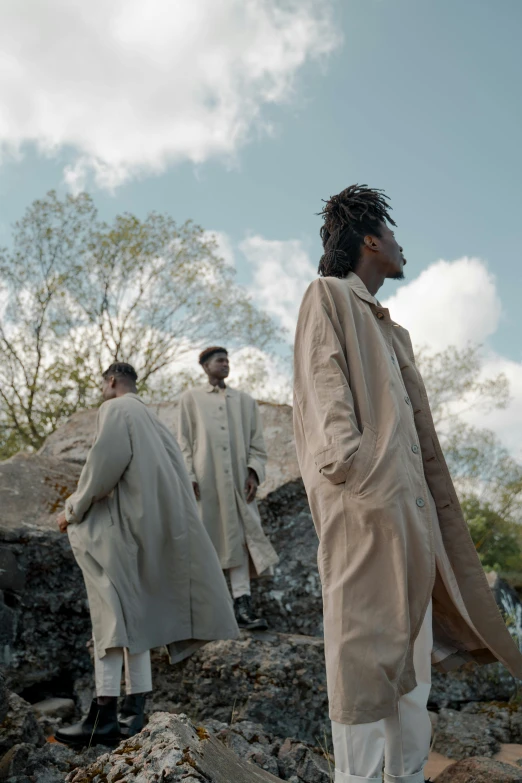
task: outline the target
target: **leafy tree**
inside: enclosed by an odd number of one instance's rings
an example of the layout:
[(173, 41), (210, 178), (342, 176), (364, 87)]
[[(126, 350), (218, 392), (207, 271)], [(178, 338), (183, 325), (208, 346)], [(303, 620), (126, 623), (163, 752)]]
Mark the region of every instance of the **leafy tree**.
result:
[(474, 543), (483, 566), (488, 570), (522, 572), (522, 527), (516, 523), (507, 520), (486, 504), (482, 505), (478, 499), (473, 497), (463, 500), (462, 506)]
[(467, 423), (465, 414), (474, 408), (484, 414), (496, 408), (505, 408), (510, 400), (509, 383), (503, 374), (488, 378), (483, 378), (483, 359), (480, 346), (474, 345), (462, 350), (451, 347), (442, 352), (429, 354), (425, 349), (419, 352), (418, 362), (427, 388), (434, 419), (448, 465), (461, 499), (471, 496), (479, 498), (483, 503), (488, 504), (503, 517), (512, 519), (521, 518), (522, 506), (522, 466), (513, 458), (494, 433), (487, 429), (477, 428)]
[(250, 345), (267, 352), (279, 337), (271, 319), (256, 309), (245, 290), (235, 283), (234, 270), (220, 258), (215, 241), (191, 221), (178, 226), (171, 217), (153, 213), (143, 220), (129, 214), (119, 215), (110, 225), (99, 220), (92, 199), (86, 193), (61, 199), (52, 191), (44, 199), (35, 201), (15, 226), (12, 248), (0, 250), (0, 284), (3, 289), (4, 310), (0, 325), (0, 459), (20, 449), (37, 449), (65, 417), (82, 407), (97, 403), (100, 373), (114, 360), (131, 362), (139, 373), (141, 390), (156, 395), (176, 393), (176, 367), (190, 351), (205, 344), (224, 341), (232, 347)]
[(420, 352), (419, 363), (427, 388), (441, 443), (478, 553), (484, 568), (507, 572), (522, 572), (522, 467), (490, 430), (473, 427), (466, 422), (465, 415), (473, 407), (484, 413), (495, 408), (504, 408), (509, 400), (509, 385), (504, 375), (488, 378), (483, 378), (483, 364), (480, 346), (470, 346), (464, 350), (450, 348), (443, 352), (430, 354), (424, 350)]

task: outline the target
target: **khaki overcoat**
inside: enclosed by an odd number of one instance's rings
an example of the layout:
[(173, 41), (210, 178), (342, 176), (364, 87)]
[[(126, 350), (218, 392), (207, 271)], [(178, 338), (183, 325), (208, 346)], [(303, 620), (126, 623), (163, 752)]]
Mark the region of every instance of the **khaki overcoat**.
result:
[[(355, 273), (345, 279), (329, 278), (314, 280), (304, 296), (296, 331), (294, 421), (298, 458), (319, 539), (318, 562), (323, 590), (326, 667), (331, 719), (346, 724), (372, 722), (391, 715), (399, 698), (416, 687), (412, 649), (429, 603), (433, 599), (434, 645), (438, 667), (449, 670), (467, 659), (486, 664), (499, 659), (516, 677), (522, 677), (522, 658), (501, 617), (472, 542), (436, 434), (424, 385), (416, 367), (409, 333), (391, 320), (388, 310), (380, 306)], [(435, 566), (435, 531), (443, 548), (451, 579)], [(452, 578), (461, 597), (460, 606), (447, 588)]]
[(204, 524), (214, 544), (223, 569), (242, 565), (244, 558), (244, 541), (248, 547), (253, 575), (261, 575), (278, 562), (278, 557), (263, 530), (257, 502), (246, 503), (245, 486), (249, 467), (254, 470), (260, 483), (264, 482), (267, 457), (257, 402), (249, 394), (227, 387), (223, 389), (209, 384), (202, 388), (191, 389), (182, 395), (179, 406), (178, 437), (191, 479), (200, 485), (200, 510)]
[(97, 653), (102, 658), (110, 647), (127, 647), (133, 655), (159, 646), (170, 645), (172, 661), (180, 660), (207, 640), (238, 638), (238, 630), (228, 589), (212, 543), (201, 522), (192, 488), (178, 444), (172, 434), (135, 394), (128, 394), (103, 403), (98, 415), (96, 438), (81, 475), (77, 490), (65, 503), (70, 543), (85, 580)]

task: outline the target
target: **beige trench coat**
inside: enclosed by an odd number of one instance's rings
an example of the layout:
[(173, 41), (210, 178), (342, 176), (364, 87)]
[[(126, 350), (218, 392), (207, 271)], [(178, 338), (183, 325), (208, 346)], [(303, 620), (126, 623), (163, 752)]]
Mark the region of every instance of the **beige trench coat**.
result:
[(81, 475), (77, 490), (66, 502), (69, 538), (75, 556), (84, 576), (98, 656), (102, 658), (110, 647), (127, 647), (132, 654), (171, 644), (171, 660), (180, 660), (207, 640), (238, 638), (238, 631), (228, 590), (215, 550), (200, 520), (192, 488), (178, 444), (170, 432), (136, 395), (128, 394), (103, 404), (99, 412), (96, 438)]
[(201, 500), (200, 507), (203, 522), (215, 546), (223, 569), (241, 565), (244, 558), (243, 542), (245, 541), (250, 555), (253, 575), (261, 575), (278, 562), (278, 557), (263, 530), (256, 501), (246, 504), (245, 485), (249, 467), (255, 471), (261, 484), (264, 480), (267, 456), (265, 448), (259, 411), (256, 401), (249, 394), (229, 388), (220, 389), (209, 384), (205, 387), (189, 390), (182, 395), (179, 406), (178, 437), (191, 479), (199, 484)]
[[(346, 724), (372, 722), (391, 715), (398, 699), (416, 686), (412, 650), (431, 597), (433, 601), (434, 644), (440, 669), (451, 668), (469, 658), (483, 664), (499, 659), (516, 677), (522, 677), (522, 659), (499, 612), (474, 547), (436, 435), (423, 382), (416, 367), (409, 333), (391, 320), (389, 312), (375, 301), (359, 278), (353, 272), (346, 279), (328, 278), (315, 280), (306, 292), (300, 311), (296, 333), (294, 423), (299, 461), (319, 539), (318, 563), (323, 589), (326, 664), (331, 719)], [(451, 582), (435, 566), (434, 528), (438, 523), (445, 554), (461, 596), (461, 611), (446, 587)]]

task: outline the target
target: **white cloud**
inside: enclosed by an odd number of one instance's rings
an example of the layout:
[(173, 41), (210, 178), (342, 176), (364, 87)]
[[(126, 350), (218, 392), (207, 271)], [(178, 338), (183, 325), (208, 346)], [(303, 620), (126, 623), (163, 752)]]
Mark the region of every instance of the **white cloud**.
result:
[(485, 345), (483, 377), (494, 377), (504, 372), (510, 383), (511, 401), (507, 408), (484, 413), (477, 408), (464, 415), (467, 420), (478, 427), (492, 429), (515, 456), (522, 457), (522, 363), (511, 360), (493, 351), (488, 345), (488, 340), (497, 330), (502, 314), (501, 302), (497, 292), (495, 279), (481, 259), (465, 257), (451, 262), (441, 260), (431, 265), (415, 279), (401, 287), (396, 293), (382, 304), (389, 308), (391, 317), (410, 331), (414, 346), (424, 346), (437, 352), (451, 345), (464, 349), (470, 343), (481, 343)]
[(305, 291), (310, 282), (317, 276), (317, 272), (300, 240), (277, 241), (264, 239), (260, 236), (253, 236), (240, 243), (240, 249), (249, 263), (253, 281), (249, 291), (258, 306), (276, 318), (288, 332), (288, 339), (293, 340), (299, 308)]
[(415, 279), (400, 288), (394, 295), (382, 303), (390, 309), (391, 317), (410, 331), (415, 345), (426, 345), (435, 350), (442, 350), (450, 345), (465, 347), (469, 342), (481, 343), (496, 331), (501, 314), (501, 303), (497, 293), (494, 279), (481, 259), (465, 257), (451, 262), (440, 260), (432, 264)]
[(64, 145), (77, 151), (76, 161), (64, 174), (71, 187), (79, 190), (92, 172), (98, 184), (112, 189), (132, 176), (163, 170), (168, 163), (186, 159), (199, 164), (212, 156), (232, 156), (247, 139), (253, 126), (266, 127), (261, 114), (264, 104), (285, 102), (291, 97), (295, 74), (306, 61), (329, 54), (340, 41), (331, 17), (331, 0), (319, 4), (311, 0), (152, 0), (90, 0), (47, 0), (27, 4), (6, 0), (0, 12), (0, 63), (4, 76), (0, 88), (0, 150), (18, 154), (23, 142), (33, 142), (50, 155)]

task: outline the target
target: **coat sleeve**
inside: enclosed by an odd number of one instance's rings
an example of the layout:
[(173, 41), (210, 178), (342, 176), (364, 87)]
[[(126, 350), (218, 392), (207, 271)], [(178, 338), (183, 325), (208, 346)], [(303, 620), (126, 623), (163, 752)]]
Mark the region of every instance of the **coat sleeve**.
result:
[(97, 431), (95, 441), (89, 453), (81, 474), (76, 492), (66, 501), (65, 510), (67, 520), (72, 523), (80, 523), (92, 504), (108, 496), (118, 483), (130, 463), (132, 456), (132, 448), (129, 430), (125, 416), (119, 405), (111, 402), (103, 404), (99, 413)]
[(299, 409), (308, 448), (320, 473), (333, 484), (343, 483), (346, 479), (353, 457), (360, 443), (361, 435), (356, 418), (347, 362), (343, 348), (344, 340), (332, 297), (325, 280), (319, 279), (311, 284), (304, 297), (300, 310), (296, 331), (294, 355), (294, 400)]
[(257, 402), (253, 400), (253, 407), (251, 419), (250, 442), (248, 452), (247, 466), (255, 471), (257, 475), (259, 483), (263, 483), (265, 479), (265, 467), (267, 460), (267, 454), (263, 435), (261, 417)]
[(193, 483), (198, 482), (194, 471), (193, 462), (193, 450), (194, 436), (192, 420), (189, 407), (189, 396), (184, 394), (180, 400), (178, 412), (178, 442), (185, 461), (185, 464), (190, 478)]

